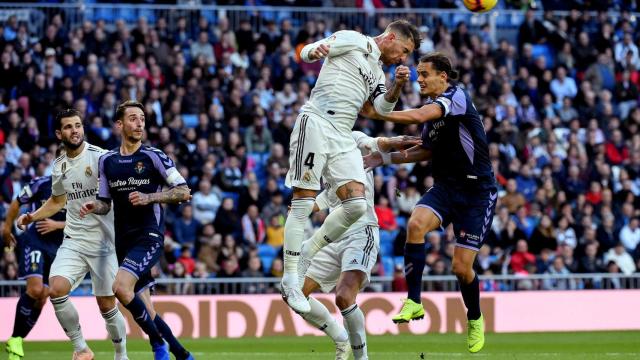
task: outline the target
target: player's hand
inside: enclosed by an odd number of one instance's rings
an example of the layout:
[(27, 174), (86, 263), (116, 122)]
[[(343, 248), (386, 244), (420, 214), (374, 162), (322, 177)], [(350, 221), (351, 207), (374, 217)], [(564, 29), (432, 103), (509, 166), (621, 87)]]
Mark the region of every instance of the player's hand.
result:
[(380, 151), (388, 152), (394, 149), (401, 151), (408, 147), (422, 144), (422, 140), (420, 137), (403, 135), (404, 136), (386, 137), (380, 137), (377, 144)]
[(26, 229), (26, 226), (33, 222), (33, 218), (31, 213), (27, 213), (22, 215), (18, 218), (18, 219), (16, 223), (19, 229), (24, 230)]
[(17, 242), (11, 230), (12, 230), (10, 225), (9, 227), (5, 226), (3, 229), (2, 235), (4, 240), (4, 243), (5, 247), (14, 248), (17, 243)]
[(375, 168), (382, 165), (383, 164), (383, 160), (381, 155), (379, 152), (375, 152), (362, 157), (364, 166), (366, 172), (372, 171)]
[(80, 209), (80, 213), (79, 214), (80, 218), (84, 218), (87, 215), (93, 213), (93, 212), (95, 209), (95, 203), (94, 201), (90, 201), (83, 204)]
[(410, 71), (408, 67), (403, 65), (397, 66), (397, 67), (395, 71), (395, 75), (394, 84), (398, 86), (403, 86), (409, 79)]
[(315, 61), (315, 60), (319, 60), (325, 57), (329, 54), (330, 45), (324, 44), (320, 44), (322, 45), (317, 46), (314, 50), (310, 51), (308, 55), (309, 59)]
[(60, 229), (59, 223), (56, 221), (49, 219), (45, 219), (35, 223), (36, 229), (40, 235), (44, 235)]
[(149, 194), (142, 193), (135, 191), (136, 192), (131, 192), (129, 195), (129, 200), (133, 206), (144, 206), (150, 204), (151, 202)]
[(377, 114), (373, 105), (370, 101), (366, 100), (364, 104), (359, 113), (362, 117), (371, 118), (371, 119), (375, 119), (378, 114)]

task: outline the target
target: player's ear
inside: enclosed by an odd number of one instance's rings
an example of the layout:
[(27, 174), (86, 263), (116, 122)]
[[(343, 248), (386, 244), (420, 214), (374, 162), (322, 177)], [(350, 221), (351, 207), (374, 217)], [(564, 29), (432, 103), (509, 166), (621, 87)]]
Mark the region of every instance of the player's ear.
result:
[(55, 133), (56, 137), (58, 140), (62, 140), (61, 130), (57, 130), (56, 128)]

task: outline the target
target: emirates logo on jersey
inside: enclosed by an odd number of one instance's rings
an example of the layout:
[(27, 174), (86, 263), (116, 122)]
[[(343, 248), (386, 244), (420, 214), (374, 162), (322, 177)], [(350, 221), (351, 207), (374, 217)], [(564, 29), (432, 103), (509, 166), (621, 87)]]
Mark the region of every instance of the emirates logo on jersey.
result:
[(137, 162), (134, 168), (137, 174), (142, 174), (144, 172), (145, 168), (144, 163), (142, 162)]

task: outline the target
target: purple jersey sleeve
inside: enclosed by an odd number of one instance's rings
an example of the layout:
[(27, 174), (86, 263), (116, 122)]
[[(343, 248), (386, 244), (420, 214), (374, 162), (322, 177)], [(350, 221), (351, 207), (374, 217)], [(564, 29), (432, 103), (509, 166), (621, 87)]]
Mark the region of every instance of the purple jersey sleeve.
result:
[(173, 187), (186, 184), (186, 181), (178, 171), (172, 159), (168, 157), (165, 153), (157, 149), (149, 148), (140, 151), (144, 152), (152, 160), (155, 169), (159, 172), (161, 176), (165, 181), (168, 186)]
[(108, 179), (106, 175), (105, 168), (105, 162), (108, 157), (113, 153), (109, 152), (102, 155), (99, 160), (99, 174), (98, 189), (98, 193), (97, 198), (102, 201), (109, 202), (111, 201), (111, 195), (109, 189), (109, 184)]
[(40, 187), (47, 181), (47, 177), (41, 177), (32, 180), (22, 188), (18, 197), (17, 196), (17, 201), (22, 205), (28, 204), (33, 202), (33, 198), (35, 194), (39, 191)]

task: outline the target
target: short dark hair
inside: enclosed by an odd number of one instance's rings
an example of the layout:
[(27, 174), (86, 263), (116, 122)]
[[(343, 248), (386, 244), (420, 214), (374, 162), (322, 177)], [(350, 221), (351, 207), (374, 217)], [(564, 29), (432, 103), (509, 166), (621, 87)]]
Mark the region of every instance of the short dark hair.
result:
[(54, 129), (57, 130), (61, 130), (62, 126), (62, 119), (65, 118), (75, 117), (75, 116), (79, 117), (81, 121), (83, 121), (83, 117), (79, 111), (73, 108), (68, 108), (58, 112), (54, 120)]
[(127, 100), (122, 103), (117, 107), (115, 115), (115, 120), (121, 120), (121, 122), (124, 118), (125, 112), (127, 108), (134, 107), (138, 108), (144, 112), (145, 110), (143, 104), (136, 100)]
[(420, 47), (421, 39), (421, 35), (416, 26), (412, 24), (405, 20), (397, 20), (390, 23), (387, 27), (387, 31), (392, 31), (399, 34), (408, 39), (412, 40), (414, 44), (414, 49), (418, 49)]
[(458, 71), (454, 70), (450, 59), (445, 54), (438, 52), (430, 52), (420, 58), (420, 63), (431, 63), (434, 69), (438, 71), (445, 72), (450, 80), (457, 80), (459, 75)]

